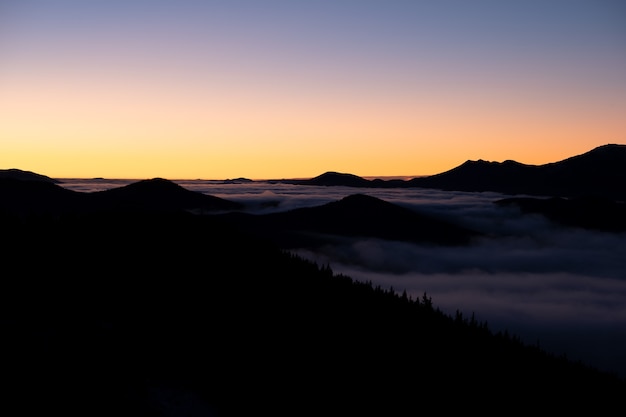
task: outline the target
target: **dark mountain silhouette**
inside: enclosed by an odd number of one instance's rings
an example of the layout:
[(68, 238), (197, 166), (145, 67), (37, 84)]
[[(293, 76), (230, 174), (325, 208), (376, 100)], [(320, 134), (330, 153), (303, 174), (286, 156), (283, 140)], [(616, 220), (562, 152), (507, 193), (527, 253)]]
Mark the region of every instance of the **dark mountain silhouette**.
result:
[(308, 179), (293, 179), (269, 180), (269, 182), (276, 183), (283, 183), (297, 185), (326, 186), (340, 186), (360, 188), (385, 188), (408, 187), (407, 181), (399, 179), (392, 179), (388, 180), (378, 179), (369, 180), (353, 174), (328, 171), (316, 177)]
[(208, 211), (235, 210), (243, 208), (241, 204), (217, 197), (189, 190), (162, 177), (138, 181), (121, 187), (92, 193), (95, 202), (99, 207), (150, 210), (187, 210)]
[(422, 187), (461, 191), (491, 191), (509, 194), (523, 194), (541, 196), (570, 197), (602, 197), (626, 201), (626, 145), (610, 144), (598, 147), (586, 153), (557, 162), (540, 165), (527, 165), (512, 161), (501, 162), (469, 161), (449, 171), (427, 177), (415, 178), (409, 181), (407, 185)]
[(5, 211), (23, 214), (50, 213), (58, 213), (77, 210), (82, 210), (87, 206), (88, 198), (86, 195), (66, 189), (50, 181), (33, 180), (33, 179), (26, 180), (13, 178), (0, 178), (0, 211)]
[[(440, 312), (426, 294), (417, 299), (366, 283), (360, 283), (282, 251), (263, 240), (235, 230), (219, 216), (199, 216), (179, 211), (117, 211), (90, 212), (82, 216), (24, 218), (1, 214), (3, 267), (0, 316), (3, 341), (0, 345), (0, 406), (5, 415), (37, 415), (42, 414), (158, 416), (177, 415), (242, 416), (255, 415), (374, 415), (395, 416), (437, 412), (455, 414), (473, 410), (485, 414), (553, 412), (604, 415), (623, 407), (625, 383), (617, 377), (526, 345), (507, 333), (492, 333), (485, 323), (459, 311), (453, 318)], [(357, 196), (317, 210), (352, 209), (351, 205), (373, 204), (409, 216), (380, 202)]]
[(608, 144), (594, 149), (586, 153), (568, 158), (561, 161), (540, 165), (530, 165), (511, 160), (500, 162), (480, 160), (469, 160), (450, 170), (433, 175), (414, 178), (410, 180), (368, 180), (351, 174), (332, 172), (327, 172), (315, 178), (302, 180), (282, 180), (287, 183), (305, 185), (363, 187), (380, 188), (400, 188), (409, 187), (432, 188), (453, 191), (480, 192), (490, 191), (513, 195), (521, 194), (534, 196), (561, 197), (602, 197), (626, 201), (626, 145)]
[(305, 261), (282, 249), (267, 232), (286, 232), (299, 239), (305, 235), (341, 235), (458, 243), (474, 236), (472, 232), (366, 195), (356, 194), (326, 205), (261, 216), (230, 214), (195, 215), (189, 212), (190, 207), (224, 208), (221, 201), (185, 190), (169, 181), (157, 178), (98, 193), (72, 192), (48, 182), (0, 179), (0, 220), (3, 269), (0, 296), (0, 387), (0, 405), (4, 414), (122, 415), (137, 416), (195, 415), (220, 416), (330, 414), (395, 416), (427, 412), (459, 413), (470, 410), (499, 415), (511, 409), (517, 412), (584, 412), (600, 416), (623, 406), (625, 382), (615, 376), (526, 345), (507, 333), (492, 333), (486, 324), (458, 311), (454, 318), (441, 313), (425, 293), (419, 300), (333, 273), (330, 268)]
[(626, 231), (626, 203), (603, 198), (585, 197), (567, 199), (558, 197), (546, 198), (514, 197), (495, 201), (494, 203), (500, 206), (509, 206), (514, 205), (518, 207), (525, 213), (542, 214), (551, 220), (563, 225), (612, 232), (621, 232)]
[(41, 181), (53, 183), (60, 183), (60, 181), (46, 176), (29, 171), (22, 170), (13, 168), (14, 169), (4, 169), (0, 170), (0, 179), (5, 179), (5, 178), (22, 180), (29, 181), (29, 180), (36, 181)]
[(241, 230), (253, 232), (265, 238), (269, 238), (285, 247), (309, 247), (345, 237), (368, 237), (424, 243), (443, 244), (466, 244), (478, 233), (442, 220), (416, 212), (364, 194), (351, 195), (341, 200), (316, 207), (303, 208), (284, 212), (261, 215), (239, 213), (243, 205), (220, 198), (188, 190), (170, 181), (160, 178), (134, 182), (128, 185), (103, 191), (88, 193), (71, 191), (49, 182), (0, 179), (0, 209), (24, 213), (78, 213), (86, 211), (165, 211), (186, 210), (201, 214), (228, 213), (221, 217)]
[(240, 178), (228, 179), (224, 180), (223, 183), (228, 184), (235, 184), (250, 183), (255, 182), (251, 179), (250, 179), (243, 177), (238, 177)]
[(449, 245), (466, 244), (479, 233), (437, 218), (408, 209), (365, 194), (352, 194), (338, 201), (328, 203), (320, 206), (295, 209), (289, 211), (262, 215), (235, 213), (223, 215), (224, 220), (243, 230), (253, 231), (266, 238), (270, 238), (282, 246), (291, 247), (308, 247), (345, 237), (367, 237), (392, 240)]
[(112, 210), (196, 210), (200, 212), (207, 211), (232, 210), (239, 209), (243, 206), (238, 203), (186, 189), (170, 181), (159, 178), (139, 181), (125, 186), (103, 191), (90, 193), (71, 191), (49, 181), (27, 180), (8, 178), (0, 178), (0, 210), (24, 213), (41, 213), (46, 214), (74, 213), (87, 211)]
[(299, 185), (328, 186), (338, 186), (361, 187), (371, 187), (371, 181), (365, 179), (361, 177), (352, 174), (329, 171), (311, 179), (291, 180), (284, 180), (281, 182)]
[(528, 188), (537, 181), (540, 175), (539, 166), (527, 165), (510, 160), (502, 162), (491, 162), (482, 160), (474, 161), (468, 160), (463, 164), (448, 171), (430, 176), (417, 178), (408, 181), (408, 185), (429, 188), (437, 188), (446, 190), (465, 191), (494, 191), (512, 193), (521, 188)]

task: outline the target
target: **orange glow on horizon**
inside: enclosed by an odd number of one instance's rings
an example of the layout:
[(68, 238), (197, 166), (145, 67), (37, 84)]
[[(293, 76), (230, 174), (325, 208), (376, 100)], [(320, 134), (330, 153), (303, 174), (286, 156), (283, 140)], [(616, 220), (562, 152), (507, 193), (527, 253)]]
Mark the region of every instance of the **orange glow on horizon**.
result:
[[(221, 21), (204, 22), (215, 17), (214, 10), (198, 6), (199, 21), (182, 10), (167, 16), (156, 13), (144, 21), (116, 3), (105, 16), (84, 5), (73, 11), (86, 22), (65, 27), (44, 13), (26, 9), (13, 15), (17, 23), (7, 26), (0, 75), (0, 169), (18, 168), (57, 178), (123, 178), (220, 179), (242, 177), (257, 179), (313, 177), (330, 170), (367, 177), (430, 175), (449, 170), (469, 159), (500, 161), (511, 159), (527, 164), (542, 164), (561, 160), (609, 143), (626, 143), (626, 95), (623, 56), (590, 47), (605, 41), (623, 46), (612, 31), (596, 39), (597, 28), (588, 28), (588, 45), (553, 36), (553, 21), (545, 21), (545, 45), (526, 33), (493, 32), (503, 38), (461, 30), (475, 27), (475, 21), (457, 17), (462, 28), (438, 26), (423, 20), (420, 30), (413, 19), (423, 19), (429, 10), (416, 11), (407, 3), (407, 21), (402, 14), (382, 23), (380, 13), (362, 14), (363, 21), (337, 20), (325, 9), (329, 32), (319, 32), (318, 24), (305, 19), (295, 26), (291, 20), (259, 22), (244, 10), (226, 8), (224, 16), (238, 16), (253, 27), (224, 25)], [(370, 29), (383, 23), (387, 25), (377, 38)], [(575, 15), (565, 28), (581, 30)], [(520, 38), (530, 42), (525, 49), (516, 43)], [(40, 19), (47, 22), (49, 30), (40, 31)], [(355, 32), (345, 31), (344, 22), (349, 23)], [(171, 29), (165, 37), (160, 23)], [(518, 22), (511, 31), (526, 27)], [(58, 19), (70, 18), (59, 11)], [(470, 42), (467, 33), (478, 36)]]
[(430, 175), (453, 168), (468, 159), (502, 160), (513, 159), (530, 165), (557, 161), (608, 143), (623, 143), (624, 122), (617, 115), (594, 113), (563, 107), (550, 112), (515, 110), (486, 104), (471, 109), (471, 103), (459, 103), (456, 108), (440, 97), (438, 103), (429, 100), (386, 98), (387, 106), (378, 107), (373, 99), (368, 102), (311, 94), (294, 106), (288, 96), (252, 98), (244, 95), (235, 99), (225, 93), (210, 101), (202, 95), (182, 96), (166, 91), (120, 91), (93, 88), (87, 92), (50, 90), (36, 85), (29, 90), (10, 91), (0, 99), (2, 151), (0, 167), (27, 169), (56, 178), (71, 177), (144, 178), (157, 176), (180, 179), (216, 179), (245, 177), (257, 179), (311, 177), (327, 171), (347, 172), (362, 176)]

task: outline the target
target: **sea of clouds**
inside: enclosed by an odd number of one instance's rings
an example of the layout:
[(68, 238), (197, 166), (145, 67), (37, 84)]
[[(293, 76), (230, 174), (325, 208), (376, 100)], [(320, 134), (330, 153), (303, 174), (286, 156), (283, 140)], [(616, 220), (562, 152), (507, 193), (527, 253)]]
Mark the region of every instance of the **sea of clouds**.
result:
[[(459, 309), (467, 318), (473, 313), (478, 321), (486, 321), (492, 331), (507, 331), (557, 354), (626, 376), (626, 234), (599, 232), (559, 226), (538, 215), (524, 215), (513, 207), (499, 207), (492, 202), (508, 196), (495, 193), (470, 193), (420, 189), (380, 189), (340, 187), (315, 187), (263, 182), (234, 184), (217, 181), (177, 181), (182, 187), (246, 204), (249, 211), (260, 214), (323, 204), (356, 193), (368, 194), (423, 213), (443, 218), (485, 234), (468, 247), (445, 247), (370, 239), (354, 239), (312, 250), (305, 248), (294, 251), (301, 256), (331, 267), (335, 272), (401, 292), (405, 290), (415, 299), (425, 292), (431, 297), (435, 306), (452, 315)], [(93, 191), (124, 184), (119, 182), (75, 180), (62, 185), (80, 191)]]

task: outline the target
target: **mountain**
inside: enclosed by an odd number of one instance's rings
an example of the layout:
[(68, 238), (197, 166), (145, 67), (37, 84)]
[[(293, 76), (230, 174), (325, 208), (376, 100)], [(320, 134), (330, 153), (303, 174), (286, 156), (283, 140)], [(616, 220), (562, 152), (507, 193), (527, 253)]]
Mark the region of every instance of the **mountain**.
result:
[[(262, 216), (232, 214), (194, 215), (180, 208), (215, 206), (216, 200), (196, 196), (163, 179), (146, 180), (95, 194), (69, 191), (49, 182), (1, 179), (0, 204), (14, 210), (0, 209), (3, 272), (0, 296), (0, 326), (3, 338), (0, 347), (0, 412), (11, 415), (169, 416), (173, 415), (246, 416), (254, 414), (279, 416), (308, 415), (372, 415), (399, 416), (433, 412), (453, 414), (475, 411), (490, 415), (537, 412), (607, 414), (623, 406), (625, 382), (616, 376), (547, 353), (506, 333), (492, 333), (484, 322), (460, 311), (453, 317), (441, 313), (426, 294), (417, 299), (347, 277), (293, 255), (274, 244), (268, 235), (256, 233), (253, 227), (299, 237), (310, 235), (358, 236), (461, 243), (474, 233), (364, 194), (355, 194), (325, 205)], [(21, 208), (48, 213), (52, 203), (62, 208), (86, 208), (80, 215), (22, 216)], [(113, 209), (94, 210), (101, 204)]]
[(368, 180), (352, 174), (332, 172), (327, 172), (311, 179), (297, 180), (282, 180), (282, 182), (299, 185), (334, 186), (344, 186), (366, 188), (400, 188), (411, 187), (430, 188), (454, 191), (479, 192), (490, 191), (513, 195), (520, 194), (536, 196), (575, 197), (602, 197), (625, 201), (626, 195), (626, 145), (608, 144), (596, 148), (586, 153), (555, 162), (541, 165), (530, 165), (511, 160), (499, 162), (480, 160), (469, 160), (458, 166), (442, 173), (405, 180)]
[(0, 210), (23, 214), (27, 213), (54, 214), (109, 210), (165, 211), (180, 210), (195, 210), (199, 212), (239, 209), (243, 207), (238, 203), (186, 189), (168, 180), (157, 178), (139, 181), (128, 185), (103, 191), (88, 193), (69, 190), (50, 181), (40, 180), (35, 176), (28, 180), (9, 178), (0, 178)]
[(338, 186), (361, 187), (371, 187), (371, 181), (365, 179), (361, 177), (352, 174), (329, 171), (311, 179), (291, 180), (283, 180), (280, 182), (298, 185), (327, 186)]
[(0, 178), (0, 211), (10, 212), (22, 214), (51, 213), (58, 213), (83, 209), (87, 203), (88, 197), (87, 195), (66, 189), (50, 181), (34, 179), (30, 177), (26, 180), (13, 177)]
[[(0, 410), (5, 415), (56, 414), (90, 416), (161, 416), (184, 415), (223, 416), (366, 415), (401, 416), (433, 412), (453, 414), (475, 411), (490, 415), (542, 412), (605, 415), (623, 406), (624, 380), (544, 352), (537, 346), (527, 346), (507, 333), (492, 333), (485, 323), (459, 311), (453, 318), (438, 310), (426, 293), (419, 300), (340, 275), (327, 268), (305, 261), (225, 224), (220, 216), (196, 216), (186, 212), (129, 210), (33, 219), (6, 219), (0, 214), (3, 233), (3, 277), (0, 295), (0, 325), (3, 337), (0, 347)], [(349, 212), (365, 204), (409, 218), (410, 214), (360, 195), (313, 211)]]
[(391, 240), (448, 245), (466, 244), (479, 233), (440, 219), (405, 208), (365, 194), (353, 194), (336, 201), (313, 207), (294, 209), (289, 211), (259, 215), (236, 213), (225, 214), (221, 216), (224, 220), (243, 230), (253, 231), (258, 235), (274, 240), (283, 246), (292, 247), (313, 246), (348, 237), (365, 237)]
[(540, 170), (538, 166), (526, 165), (510, 160), (502, 162), (491, 162), (482, 160), (474, 161), (469, 160), (461, 165), (445, 172), (425, 177), (414, 178), (408, 181), (407, 186), (459, 191), (495, 191), (515, 194), (518, 190), (536, 187), (536, 182), (540, 175)]
[(610, 144), (598, 147), (586, 153), (555, 162), (542, 165), (528, 165), (513, 161), (496, 162), (478, 161), (467, 161), (461, 165), (448, 171), (431, 176), (415, 178), (407, 182), (409, 186), (471, 192), (492, 191), (507, 194), (522, 194), (540, 196), (571, 197), (602, 197), (626, 201), (626, 145)]
[(46, 176), (29, 171), (22, 170), (13, 168), (14, 169), (6, 169), (0, 170), (0, 180), (5, 178), (22, 180), (27, 181), (41, 181), (53, 183), (60, 183), (60, 181)]
[(92, 193), (94, 202), (98, 207), (152, 210), (195, 210), (199, 212), (205, 211), (234, 210), (243, 208), (241, 204), (217, 197), (189, 190), (168, 180), (161, 178), (153, 178), (139, 181), (120, 187)]

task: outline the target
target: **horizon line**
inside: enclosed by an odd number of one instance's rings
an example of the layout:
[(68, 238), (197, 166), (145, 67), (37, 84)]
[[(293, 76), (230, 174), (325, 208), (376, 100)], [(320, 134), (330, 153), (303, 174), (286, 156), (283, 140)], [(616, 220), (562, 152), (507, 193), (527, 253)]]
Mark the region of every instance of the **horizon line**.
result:
[[(223, 178), (169, 178), (161, 176), (151, 176), (139, 178), (125, 177), (49, 177), (49, 178), (60, 181), (67, 180), (99, 180), (108, 181), (140, 181), (149, 179), (160, 178), (171, 181), (230, 181), (243, 180), (259, 182), (274, 181), (297, 180), (307, 180), (312, 179), (322, 174), (308, 177), (293, 177), (271, 178), (251, 178), (245, 177)], [(427, 174), (420, 175), (379, 175), (357, 176), (364, 179), (369, 180), (379, 179), (384, 180), (392, 180), (396, 179), (405, 180), (409, 180), (415, 178), (431, 176)], [(325, 171), (328, 172), (335, 172), (340, 173), (337, 171)]]

